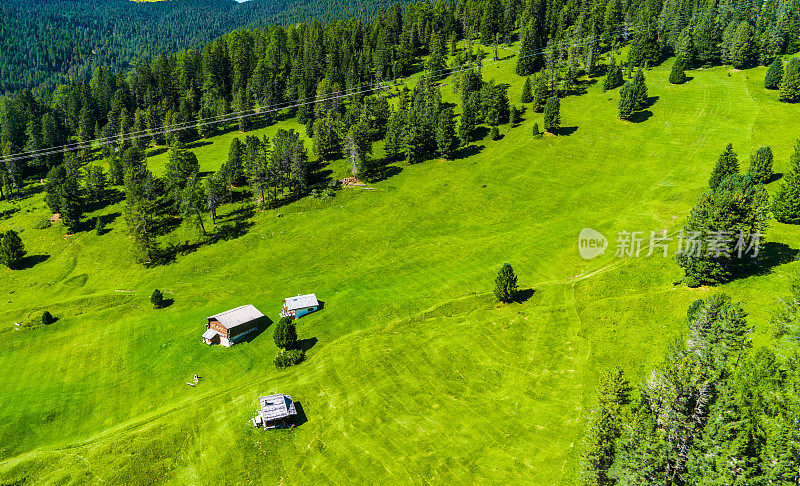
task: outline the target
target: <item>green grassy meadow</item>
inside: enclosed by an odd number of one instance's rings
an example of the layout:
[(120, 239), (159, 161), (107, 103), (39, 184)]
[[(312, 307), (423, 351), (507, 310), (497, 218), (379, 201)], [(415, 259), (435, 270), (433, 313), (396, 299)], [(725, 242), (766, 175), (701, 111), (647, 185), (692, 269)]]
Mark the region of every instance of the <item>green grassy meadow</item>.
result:
[[(786, 171), (793, 142), (800, 137), (800, 106), (778, 103), (776, 93), (763, 89), (764, 67), (730, 73), (728, 68), (689, 71), (690, 82), (677, 86), (667, 83), (671, 60), (647, 72), (649, 94), (658, 98), (640, 123), (617, 120), (618, 90), (603, 93), (601, 78), (585, 94), (562, 99), (562, 122), (569, 135), (532, 140), (531, 127), (543, 117), (528, 110), (520, 126), (501, 126), (502, 140), (478, 140), (469, 157), (396, 165), (400, 172), (366, 190), (345, 188), (331, 198), (307, 198), (275, 210), (256, 211), (244, 236), (201, 246), (169, 265), (147, 269), (132, 263), (121, 202), (98, 211), (113, 221), (101, 237), (90, 230), (67, 237), (61, 222), (43, 231), (33, 227), (48, 215), (43, 192), (16, 203), (20, 210), (0, 223), (0, 230), (17, 229), (36, 264), (20, 271), (0, 270), (0, 370), (0, 484), (171, 483), (177, 484), (472, 483), (574, 484), (586, 408), (592, 406), (597, 373), (608, 366), (621, 366), (633, 383), (645, 378), (670, 341), (683, 335), (688, 304), (717, 290), (674, 285), (681, 275), (672, 258), (615, 258), (614, 247), (618, 231), (678, 231), (726, 143), (733, 142), (743, 170), (759, 144), (773, 147), (776, 172)], [(223, 349), (200, 343), (206, 316), (250, 302), (276, 322), (283, 298), (310, 291), (324, 301), (324, 310), (298, 320), (299, 338), (313, 340), (304, 363), (280, 372), (271, 364), (276, 351), (270, 328), (250, 342)], [(799, 265), (776, 257), (769, 271), (719, 287), (745, 304), (758, 342), (765, 339), (775, 299), (788, 292), (788, 277)], [(261, 431), (249, 426), (260, 394), (289, 393), (302, 407), (308, 421), (291, 430)], [(491, 294), (495, 274), (504, 262), (511, 262), (530, 298), (518, 304), (496, 305)], [(217, 169), (225, 159), (234, 130), (194, 148), (203, 172)], [(586, 226), (604, 233), (611, 244), (606, 254), (585, 262), (577, 252), (577, 233)], [(523, 79), (514, 74), (514, 60), (484, 64), (483, 78), (510, 83), (509, 97), (518, 106)], [(772, 221), (766, 240), (798, 249), (798, 229)], [(14, 324), (49, 309), (59, 320), (51, 325), (16, 332)], [(153, 310), (147, 298), (156, 287), (175, 302), (164, 310)], [(161, 242), (196, 240), (195, 231), (181, 226)], [(306, 133), (294, 119), (255, 131), (266, 136), (285, 126)], [(149, 167), (160, 174), (167, 154), (152, 156)], [(347, 174), (344, 160), (330, 165), (334, 177)], [(238, 204), (221, 207), (220, 219), (230, 219)], [(185, 385), (195, 372), (204, 378), (195, 389)], [(457, 99), (449, 85), (442, 90), (446, 102)]]

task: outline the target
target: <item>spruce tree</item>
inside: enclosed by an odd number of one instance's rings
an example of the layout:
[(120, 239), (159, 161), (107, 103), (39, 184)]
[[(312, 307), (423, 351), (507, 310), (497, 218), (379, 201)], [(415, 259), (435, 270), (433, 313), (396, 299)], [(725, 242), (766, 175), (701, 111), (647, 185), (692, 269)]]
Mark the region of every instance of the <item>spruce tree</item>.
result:
[(672, 66), (669, 78), (669, 82), (672, 84), (682, 84), (686, 82), (687, 78), (685, 72), (685, 61), (681, 56), (677, 56)]
[(17, 232), (11, 229), (4, 233), (0, 233), (0, 264), (6, 265), (10, 269), (18, 269), (21, 265), (23, 258), (26, 253), (23, 243)]
[(737, 155), (733, 150), (733, 145), (729, 143), (720, 155), (709, 179), (709, 187), (713, 190), (717, 188), (724, 179), (731, 175), (738, 174), (739, 172), (739, 167)]
[(748, 170), (748, 174), (754, 182), (763, 184), (768, 182), (771, 178), (773, 174), (773, 154), (769, 146), (762, 146), (752, 155), (750, 165)]
[(529, 76), (535, 73), (540, 66), (540, 57), (536, 51), (539, 47), (537, 44), (537, 35), (535, 30), (533, 21), (532, 19), (523, 31), (520, 47), (520, 52), (517, 59), (516, 69), (516, 74), (523, 76)]
[(618, 104), (618, 115), (621, 120), (630, 120), (636, 110), (635, 94), (633, 86), (631, 82), (626, 82), (620, 90), (620, 96)]
[(650, 65), (656, 64), (659, 60), (661, 55), (661, 50), (658, 39), (657, 22), (648, 9), (642, 9), (638, 24), (637, 29), (634, 33), (629, 54), (629, 60), (636, 65), (643, 65), (647, 63)]
[(520, 102), (524, 104), (526, 103), (530, 103), (533, 99), (531, 81), (530, 77), (528, 75), (523, 86)]
[(296, 347), (298, 338), (294, 321), (292, 317), (282, 317), (275, 327), (275, 330), (273, 336), (274, 341), (278, 348), (286, 350), (294, 349)]
[(753, 30), (749, 22), (745, 21), (739, 24), (734, 34), (733, 43), (730, 54), (732, 64), (734, 68), (741, 69), (751, 66), (756, 58), (756, 48), (755, 41), (753, 37)]
[(510, 116), (509, 120), (512, 125), (516, 125), (520, 123), (521, 119), (521, 109), (517, 108), (516, 106), (512, 106), (510, 110)]
[(437, 151), (442, 158), (450, 158), (457, 147), (458, 143), (455, 132), (455, 124), (453, 110), (449, 107), (442, 110), (439, 114), (436, 132), (436, 139)]
[(162, 309), (165, 305), (165, 300), (162, 292), (158, 289), (153, 289), (155, 290), (151, 293), (150, 300), (151, 303), (155, 309)]
[(538, 75), (534, 87), (532, 102), (532, 110), (537, 113), (541, 113), (544, 109), (545, 104), (549, 94), (549, 90), (547, 85), (547, 81), (544, 75)]
[(542, 133), (540, 130), (538, 123), (534, 123), (532, 130), (532, 134), (533, 138), (540, 138), (542, 137)]
[(787, 102), (796, 102), (800, 101), (800, 58), (796, 57), (792, 57), (788, 63), (784, 71), (783, 78), (780, 86), (779, 97), (780, 101)]
[(638, 68), (632, 82), (635, 110), (641, 110), (645, 108), (647, 104), (648, 93), (648, 89), (645, 82), (644, 69)]
[(621, 66), (617, 63), (612, 56), (606, 75), (603, 86), (605, 91), (611, 90), (623, 85), (624, 81)]
[(556, 96), (552, 96), (547, 99), (544, 111), (544, 127), (545, 131), (556, 135), (561, 125), (560, 106), (560, 99)]
[(458, 132), (462, 145), (467, 145), (472, 141), (473, 133), (476, 127), (477, 110), (475, 104), (472, 100), (472, 96), (463, 106), (462, 114), (461, 114)]
[(500, 136), (499, 130), (497, 126), (493, 125), (490, 130), (489, 135), (490, 139), (494, 141), (499, 140)]
[(782, 80), (783, 74), (783, 61), (779, 56), (771, 63), (765, 75), (764, 84), (766, 89), (775, 90), (780, 86)]
[(500, 270), (496, 278), (494, 293), (498, 301), (506, 303), (513, 301), (518, 291), (517, 282), (517, 278), (511, 265), (507, 263), (505, 263)]
[(782, 184), (779, 188), (773, 200), (772, 210), (775, 217), (780, 222), (792, 224), (800, 224), (800, 139), (796, 142), (794, 152), (790, 158), (790, 169), (783, 179)]

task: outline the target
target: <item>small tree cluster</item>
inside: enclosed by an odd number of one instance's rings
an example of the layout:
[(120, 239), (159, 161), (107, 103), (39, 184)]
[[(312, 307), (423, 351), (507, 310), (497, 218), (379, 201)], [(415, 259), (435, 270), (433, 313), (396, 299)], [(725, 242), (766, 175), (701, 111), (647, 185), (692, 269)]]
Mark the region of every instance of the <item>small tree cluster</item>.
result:
[(287, 350), (295, 349), (298, 338), (293, 317), (288, 316), (286, 317), (282, 317), (276, 325), (273, 337), (275, 343), (280, 349)]

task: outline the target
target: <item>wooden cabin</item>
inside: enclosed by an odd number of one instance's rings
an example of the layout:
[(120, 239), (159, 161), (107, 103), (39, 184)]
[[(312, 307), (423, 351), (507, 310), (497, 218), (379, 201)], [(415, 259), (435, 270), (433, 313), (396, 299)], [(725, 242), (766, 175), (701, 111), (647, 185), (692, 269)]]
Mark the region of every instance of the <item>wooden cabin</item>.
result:
[(297, 413), (295, 405), (290, 395), (275, 394), (266, 396), (259, 397), (260, 409), (258, 413), (252, 420), (253, 426), (267, 429), (280, 428), (289, 426), (296, 417)]
[(281, 315), (283, 317), (291, 316), (296, 319), (319, 309), (319, 303), (314, 293), (302, 295), (298, 294), (298, 296), (284, 299), (284, 303)]
[(203, 336), (203, 342), (210, 345), (215, 344), (219, 344), (228, 347), (239, 342), (246, 336), (256, 331), (261, 320), (264, 316), (259, 310), (252, 305), (245, 305), (205, 318), (207, 319), (206, 330)]

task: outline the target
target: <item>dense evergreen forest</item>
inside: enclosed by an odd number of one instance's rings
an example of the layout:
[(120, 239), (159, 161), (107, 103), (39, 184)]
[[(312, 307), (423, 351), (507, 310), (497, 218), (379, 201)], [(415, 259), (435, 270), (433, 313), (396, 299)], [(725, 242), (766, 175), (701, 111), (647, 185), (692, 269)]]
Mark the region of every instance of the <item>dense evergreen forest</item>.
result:
[(275, 24), (286, 24), (311, 19), (346, 18), (350, 17), (369, 18), (381, 7), (394, 3), (387, 0), (369, 2), (335, 1), (250, 0), (241, 4), (231, 0), (178, 0), (140, 3), (129, 0), (8, 0), (0, 3), (0, 93), (27, 88), (53, 89), (57, 84), (89, 75), (100, 65), (116, 71), (127, 69), (134, 58), (147, 55), (152, 57), (162, 52), (177, 52), (182, 49), (196, 48), (234, 29)]
[[(504, 42), (521, 39), (516, 69), (526, 85), (521, 102), (535, 112), (545, 112), (545, 131), (559, 133), (559, 98), (579, 91), (579, 79), (605, 74), (608, 90), (624, 84), (619, 117), (629, 116), (646, 100), (645, 69), (675, 54), (683, 67), (776, 65), (781, 101), (800, 102), (800, 62), (773, 63), (779, 55), (800, 51), (800, 0), (743, 1), (561, 0), (461, 0), (457, 2), (422, 2), (380, 10), (374, 17), (233, 31), (196, 49), (138, 56), (130, 69), (119, 69), (125, 57), (142, 54), (136, 47), (108, 44), (109, 52), (120, 52), (85, 78), (77, 76), (44, 95), (25, 89), (0, 100), (2, 198), (23, 197), (29, 182), (46, 176), (47, 205), (75, 232), (88, 229), (81, 221), (84, 206), (108, 199), (107, 185), (122, 186), (126, 201), (125, 215), (138, 260), (146, 265), (168, 263), (169, 254), (158, 247), (154, 233), (161, 214), (194, 222), (201, 236), (207, 233), (202, 214), (240, 196), (271, 207), (325, 189), (315, 177), (318, 161), (347, 158), (355, 176), (368, 180), (380, 178), (383, 164), (372, 156), (372, 143), (383, 140), (387, 159), (417, 163), (434, 156), (449, 158), (458, 147), (470, 144), (479, 123), (495, 128), (520, 116), (502, 85), (482, 80), (481, 67)], [(675, 343), (658, 369), (635, 391), (617, 370), (603, 375), (598, 402), (589, 419), (582, 478), (586, 484), (798, 484), (800, 466), (797, 328), (800, 291), (797, 287), (775, 318), (776, 347), (750, 352), (749, 328), (742, 307), (724, 295), (696, 301), (687, 313), (688, 339)], [(250, 136), (232, 142), (229, 158), (219, 171), (204, 178), (187, 144), (232, 124), (243, 131), (254, 125), (273, 123), (285, 116), (297, 117), (313, 140), (313, 158), (297, 132), (282, 130), (271, 140)], [(713, 182), (704, 207), (723, 208), (749, 200), (741, 212), (761, 214), (764, 203), (755, 174), (738, 177), (738, 169)], [(157, 178), (147, 167), (145, 151), (161, 146), (170, 149), (165, 175)], [(442, 101), (437, 77), (453, 72), (452, 90), (460, 94), (460, 115)], [(424, 72), (412, 90), (404, 87), (390, 104), (396, 79)], [(53, 59), (88, 43), (86, 35), (49, 51)], [(78, 150), (41, 150), (73, 143)], [(698, 269), (698, 282), (716, 282)], [(601, 55), (611, 58), (608, 67), (597, 65)], [(110, 172), (91, 161), (105, 160)], [(720, 161), (736, 158), (726, 151)], [(681, 83), (682, 68), (673, 77)], [(761, 218), (750, 227), (760, 229)]]

